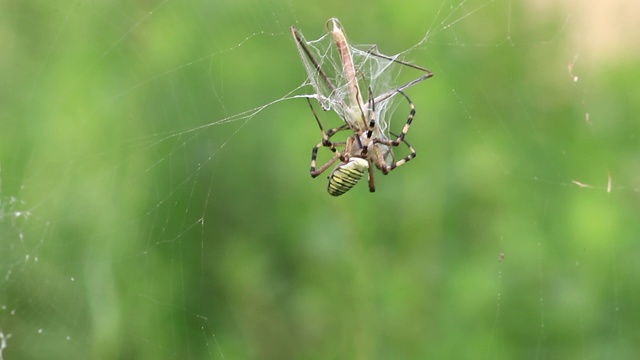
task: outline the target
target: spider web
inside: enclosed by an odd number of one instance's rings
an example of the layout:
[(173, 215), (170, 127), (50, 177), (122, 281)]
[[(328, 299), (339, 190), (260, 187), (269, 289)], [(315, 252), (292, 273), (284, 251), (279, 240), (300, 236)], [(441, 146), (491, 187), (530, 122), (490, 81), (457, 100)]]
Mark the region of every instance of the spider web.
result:
[[(353, 62), (357, 64), (356, 79), (363, 94), (358, 94), (358, 100), (365, 105), (370, 100), (381, 97), (380, 101), (375, 101), (376, 121), (387, 135), (388, 120), (386, 113), (390, 108), (397, 90), (406, 89), (409, 82), (401, 80), (400, 76), (403, 70), (411, 69), (412, 64), (401, 64), (403, 53), (390, 56), (379, 53), (376, 45), (353, 45), (347, 43)], [(302, 38), (306, 48), (314, 60), (310, 60), (308, 56), (301, 50), (301, 59), (307, 71), (309, 83), (315, 93), (309, 96), (317, 99), (325, 111), (333, 110), (346, 122), (352, 121), (349, 111), (349, 84), (351, 80), (346, 78), (343, 69), (342, 61), (337, 47), (330, 34), (326, 34), (316, 40), (308, 41)], [(413, 70), (414, 81), (425, 72)], [(325, 85), (324, 74), (331, 83), (331, 87)], [(315, 61), (322, 72), (317, 71)], [(366, 112), (366, 108), (358, 110)], [(411, 52), (409, 48), (406, 53)], [(371, 94), (366, 93), (371, 90)]]
[[(638, 192), (637, 58), (639, 42), (633, 2), (516, 2), (509, 0), (398, 2), (391, 4), (202, 2), (162, 0), (149, 2), (4, 2), (0, 6), (1, 81), (4, 89), (0, 101), (0, 359), (44, 358), (231, 359), (260, 358), (536, 358), (634, 358), (639, 351), (636, 273)], [(418, 110), (408, 136), (419, 156), (391, 176), (378, 176), (375, 195), (360, 185), (338, 199), (326, 195), (326, 179), (311, 179), (308, 174), (311, 149), (321, 137), (303, 97), (318, 97), (305, 72), (288, 27), (293, 25), (304, 34), (326, 72), (340, 84), (340, 64), (323, 24), (332, 16), (342, 20), (363, 88), (380, 95), (421, 74), (368, 53), (374, 43), (378, 51), (433, 70), (435, 77), (406, 90)], [(397, 133), (409, 111), (396, 97), (379, 105), (382, 126)], [(321, 120), (341, 124), (335, 100), (347, 95), (340, 85), (335, 98), (325, 102)]]

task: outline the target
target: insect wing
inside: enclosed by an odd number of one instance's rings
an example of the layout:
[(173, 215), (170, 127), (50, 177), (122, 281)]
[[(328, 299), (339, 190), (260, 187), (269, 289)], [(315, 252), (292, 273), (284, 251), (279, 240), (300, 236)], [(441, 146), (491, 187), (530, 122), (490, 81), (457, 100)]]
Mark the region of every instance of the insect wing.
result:
[(327, 41), (322, 42), (327, 36), (313, 42), (308, 42), (300, 32), (295, 27), (291, 27), (291, 31), (296, 43), (297, 48), (301, 59), (307, 73), (308, 79), (316, 94), (316, 98), (320, 103), (324, 110), (330, 110), (333, 104), (336, 100), (337, 92), (336, 88), (330, 77), (322, 68), (333, 69), (332, 65), (325, 65), (325, 61), (332, 58), (329, 55), (332, 49), (325, 44)]

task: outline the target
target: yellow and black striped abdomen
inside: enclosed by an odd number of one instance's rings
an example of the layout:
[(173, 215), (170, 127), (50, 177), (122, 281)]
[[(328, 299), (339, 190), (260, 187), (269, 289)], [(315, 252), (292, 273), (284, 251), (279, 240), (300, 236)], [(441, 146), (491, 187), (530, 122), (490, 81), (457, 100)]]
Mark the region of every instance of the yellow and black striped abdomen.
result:
[(338, 165), (333, 171), (329, 177), (328, 191), (330, 195), (337, 196), (342, 195), (353, 187), (362, 177), (369, 167), (368, 161), (364, 159), (356, 157), (351, 157), (347, 163)]

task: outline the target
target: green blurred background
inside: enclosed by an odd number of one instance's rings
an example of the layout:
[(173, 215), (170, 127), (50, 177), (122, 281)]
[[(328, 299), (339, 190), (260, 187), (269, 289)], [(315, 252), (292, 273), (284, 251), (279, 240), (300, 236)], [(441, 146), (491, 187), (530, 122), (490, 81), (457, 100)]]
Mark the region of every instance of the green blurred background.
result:
[[(540, 3), (505, 0), (360, 2), (238, 1), (5, 1), (0, 2), (0, 338), (3, 359), (576, 359), (633, 359), (640, 353), (639, 139), (640, 79), (637, 6), (633, 1)], [(339, 199), (327, 195), (325, 178), (309, 178), (310, 150), (321, 138), (304, 99), (277, 100), (312, 91), (300, 87), (306, 76), (288, 28), (295, 24), (309, 40), (322, 36), (326, 19), (336, 16), (341, 20), (352, 43), (377, 43), (382, 53), (400, 53), (428, 36), (406, 59), (434, 70), (436, 76), (408, 90), (418, 111), (408, 137), (419, 153), (415, 160), (387, 176), (378, 175), (375, 195), (362, 183)], [(406, 105), (395, 113), (396, 122), (406, 119)]]

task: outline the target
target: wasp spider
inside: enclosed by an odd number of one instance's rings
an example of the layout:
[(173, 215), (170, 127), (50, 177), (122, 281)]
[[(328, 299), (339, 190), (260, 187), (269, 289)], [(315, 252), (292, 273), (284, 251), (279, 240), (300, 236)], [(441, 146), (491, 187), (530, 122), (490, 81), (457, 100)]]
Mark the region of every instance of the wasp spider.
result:
[[(314, 58), (303, 37), (294, 26), (291, 30), (310, 81), (316, 92), (316, 97), (323, 105), (331, 101), (335, 109), (345, 123), (341, 126), (325, 130), (309, 99), (307, 100), (322, 133), (322, 141), (313, 148), (310, 173), (315, 178), (339, 160), (340, 162), (329, 175), (328, 192), (334, 196), (342, 195), (353, 187), (367, 172), (370, 192), (375, 192), (373, 166), (377, 167), (384, 175), (414, 158), (416, 153), (412, 146), (404, 138), (409, 129), (415, 113), (414, 104), (402, 90), (414, 85), (432, 76), (432, 72), (428, 69), (377, 53), (373, 46), (367, 54), (381, 59), (422, 71), (423, 75), (405, 84), (384, 93), (374, 98), (369, 87), (369, 99), (365, 105), (361, 95), (357, 74), (364, 75), (360, 70), (356, 71), (352, 55), (342, 27), (337, 19), (333, 18), (328, 20), (326, 27), (337, 47), (342, 67), (341, 74), (337, 77), (338, 85), (346, 86), (347, 96), (341, 97), (335, 95), (341, 93), (338, 88), (321, 68), (320, 63)], [(400, 135), (391, 134), (395, 139), (389, 139), (377, 122), (375, 108), (376, 104), (383, 104), (397, 94), (402, 95), (409, 103), (410, 113)], [(335, 155), (325, 164), (316, 169), (317, 154), (320, 147), (328, 147)], [(402, 142), (409, 148), (410, 154), (398, 161), (394, 161), (392, 148), (399, 146)], [(332, 136), (343, 131), (354, 132), (344, 141), (331, 141)]]
[[(416, 157), (416, 150), (405, 140), (405, 136), (409, 129), (415, 114), (415, 107), (407, 95), (398, 90), (400, 94), (406, 98), (410, 107), (410, 112), (402, 131), (394, 140), (387, 139), (380, 131), (376, 124), (375, 113), (375, 105), (371, 96), (367, 113), (369, 119), (367, 128), (363, 130), (354, 130), (346, 123), (339, 127), (325, 131), (320, 120), (309, 99), (307, 98), (309, 105), (322, 133), (322, 141), (315, 146), (312, 151), (310, 173), (314, 178), (321, 174), (339, 160), (340, 162), (329, 176), (328, 193), (334, 196), (339, 196), (351, 189), (363, 176), (368, 171), (369, 192), (375, 192), (375, 183), (372, 164), (386, 174)], [(399, 146), (402, 142), (409, 148), (410, 154), (399, 160), (388, 164), (386, 159), (391, 155), (391, 148)], [(322, 147), (328, 147), (334, 154), (333, 158), (317, 169), (316, 167), (318, 149)], [(331, 137), (344, 130), (351, 130), (355, 132), (343, 142), (332, 142)], [(345, 147), (342, 151), (338, 150), (339, 147)]]

